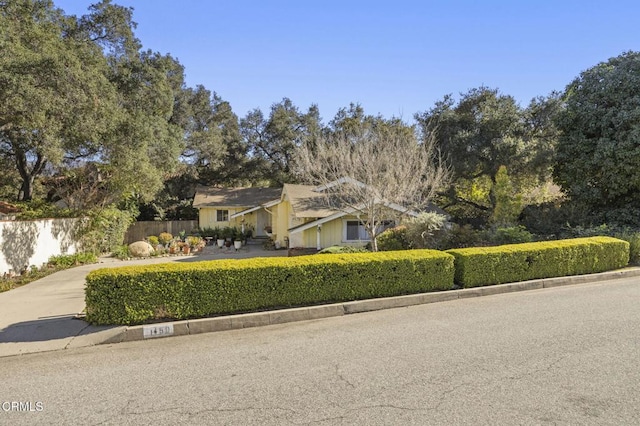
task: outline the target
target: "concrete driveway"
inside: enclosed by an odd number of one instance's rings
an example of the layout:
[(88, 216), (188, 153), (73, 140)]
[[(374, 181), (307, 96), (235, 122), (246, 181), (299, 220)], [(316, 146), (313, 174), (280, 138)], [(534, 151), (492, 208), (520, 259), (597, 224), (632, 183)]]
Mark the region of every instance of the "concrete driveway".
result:
[(102, 268), (173, 262), (190, 262), (220, 259), (262, 257), (287, 256), (287, 250), (265, 251), (258, 245), (247, 245), (238, 251), (208, 246), (199, 255), (175, 256), (123, 261), (111, 258), (101, 258), (100, 263), (82, 266), (58, 272), (24, 286), (0, 294), (0, 357), (29, 353), (95, 345), (118, 333), (123, 327), (93, 326), (75, 317), (85, 309), (85, 277), (91, 271)]

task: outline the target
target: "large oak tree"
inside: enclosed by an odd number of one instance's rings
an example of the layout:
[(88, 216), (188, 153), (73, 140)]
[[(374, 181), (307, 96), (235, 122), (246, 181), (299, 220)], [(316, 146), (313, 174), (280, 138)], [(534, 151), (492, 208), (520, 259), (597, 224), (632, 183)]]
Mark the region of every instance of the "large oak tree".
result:
[(17, 199), (28, 200), (32, 198), (34, 180), (49, 166), (60, 166), (65, 161), (95, 154), (111, 130), (114, 117), (117, 116), (117, 94), (107, 77), (107, 63), (98, 45), (75, 30), (78, 23), (72, 18), (67, 17), (48, 0), (13, 0), (0, 2), (0, 111), (0, 155), (13, 161), (22, 181)]
[(565, 94), (565, 109), (559, 116), (557, 123), (561, 133), (558, 144), (554, 174), (556, 180), (573, 200), (587, 207), (593, 212), (601, 212), (601, 221), (640, 225), (640, 144), (640, 52), (627, 52), (582, 72), (567, 88)]

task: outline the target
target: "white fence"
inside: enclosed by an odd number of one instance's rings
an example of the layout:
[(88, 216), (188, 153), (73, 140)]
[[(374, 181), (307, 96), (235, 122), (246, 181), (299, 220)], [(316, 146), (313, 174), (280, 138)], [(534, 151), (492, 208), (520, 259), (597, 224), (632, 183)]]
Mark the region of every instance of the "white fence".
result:
[(76, 252), (76, 246), (73, 233), (78, 219), (44, 219), (46, 220), (23, 221), (0, 221), (0, 276), (10, 272), (17, 273), (33, 265), (40, 266), (48, 261), (51, 256), (63, 254), (72, 254)]

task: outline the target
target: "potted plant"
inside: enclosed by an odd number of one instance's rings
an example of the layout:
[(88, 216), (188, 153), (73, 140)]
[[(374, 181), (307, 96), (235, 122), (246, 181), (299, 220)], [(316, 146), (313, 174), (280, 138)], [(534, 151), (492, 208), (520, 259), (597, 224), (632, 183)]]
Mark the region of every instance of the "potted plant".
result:
[(219, 237), (218, 236), (219, 232), (219, 228), (214, 228), (206, 227), (202, 229), (201, 235), (208, 245), (211, 245), (214, 240)]
[(242, 238), (243, 240), (243, 244), (246, 244), (249, 239), (252, 238), (253, 233), (253, 229), (249, 228), (247, 228), (244, 233)]
[(186, 255), (190, 254), (191, 249), (189, 245), (185, 242), (178, 243), (181, 248), (182, 253)]
[(170, 244), (173, 239), (173, 235), (167, 232), (164, 232), (159, 234), (158, 239), (159, 243), (166, 247)]
[(186, 239), (186, 243), (190, 248), (191, 250), (195, 252), (199, 249), (202, 242), (203, 241), (201, 237), (195, 236), (188, 236)]

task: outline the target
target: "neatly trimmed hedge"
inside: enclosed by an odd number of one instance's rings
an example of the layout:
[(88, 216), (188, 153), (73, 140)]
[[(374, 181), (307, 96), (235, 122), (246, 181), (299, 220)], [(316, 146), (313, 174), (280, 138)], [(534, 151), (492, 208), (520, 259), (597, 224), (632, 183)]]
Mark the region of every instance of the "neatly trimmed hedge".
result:
[(607, 237), (593, 237), (564, 240), (507, 245), (491, 247), (456, 249), (446, 251), (455, 257), (455, 283), (466, 288), (543, 278), (593, 273), (616, 269), (627, 265), (629, 258), (629, 243), (618, 239)]
[(338, 254), (327, 256), (306, 256), (290, 258), (258, 258), (238, 260), (219, 260), (179, 264), (173, 263), (96, 270), (88, 275), (86, 293), (87, 319), (94, 324), (134, 324), (156, 319), (184, 319), (284, 307), (299, 306), (452, 289), (454, 270), (453, 256), (433, 250), (398, 251), (397, 252)]

